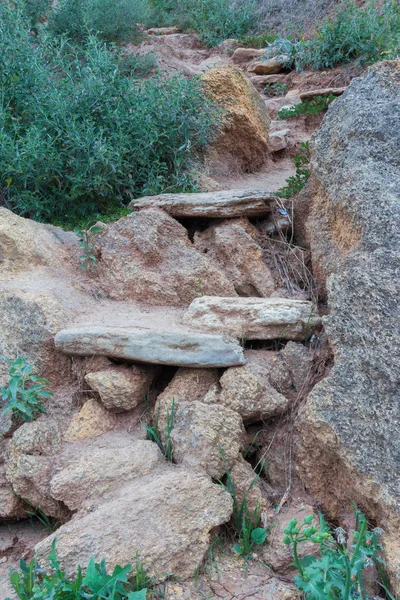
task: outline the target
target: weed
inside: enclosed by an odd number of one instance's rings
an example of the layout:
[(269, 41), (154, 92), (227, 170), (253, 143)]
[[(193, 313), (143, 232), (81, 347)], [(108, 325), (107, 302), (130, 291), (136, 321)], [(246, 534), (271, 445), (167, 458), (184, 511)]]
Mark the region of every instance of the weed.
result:
[(69, 580), (61, 569), (56, 553), (55, 540), (52, 545), (52, 551), (48, 560), (51, 570), (47, 571), (39, 566), (35, 556), (28, 565), (22, 558), (20, 562), (20, 571), (11, 571), (10, 576), (11, 586), (20, 600), (74, 600), (93, 598), (100, 600), (146, 600), (147, 594), (147, 588), (139, 587), (145, 582), (150, 585), (154, 581), (141, 574), (147, 572), (140, 566), (140, 580), (137, 579), (137, 570), (131, 575), (132, 565), (128, 564), (124, 567), (116, 566), (111, 576), (107, 572), (105, 559), (99, 565), (91, 557), (84, 576), (80, 565), (78, 568), (78, 574), (74, 580)]
[(46, 409), (43, 405), (44, 400), (53, 396), (51, 392), (46, 389), (49, 383), (46, 379), (40, 378), (33, 374), (33, 365), (27, 362), (25, 358), (19, 357), (13, 359), (9, 359), (4, 356), (0, 356), (0, 359), (6, 362), (9, 367), (9, 381), (8, 386), (0, 386), (0, 398), (7, 403), (2, 412), (4, 414), (11, 412), (13, 417), (18, 421), (23, 420), (28, 422), (33, 420), (41, 413), (45, 413)]
[[(282, 82), (277, 82), (273, 84), (266, 84), (264, 89), (264, 93), (268, 96), (284, 96), (286, 92), (287, 86), (288, 85)], [(279, 119), (279, 114), (278, 117)]]
[(335, 95), (331, 94), (327, 96), (316, 96), (310, 100), (306, 99), (300, 103), (289, 108), (282, 107), (279, 111), (277, 117), (278, 120), (290, 119), (302, 115), (311, 116), (319, 114), (327, 110), (328, 106), (336, 99)]
[(169, 462), (172, 462), (173, 458), (173, 447), (171, 434), (174, 426), (175, 412), (175, 401), (173, 397), (172, 401), (171, 410), (167, 410), (166, 417), (166, 428), (164, 433), (160, 431), (159, 422), (159, 410), (151, 422), (145, 425), (146, 435), (147, 439), (156, 443), (159, 447), (161, 451)]
[(75, 228), (74, 232), (77, 236), (79, 241), (80, 248), (82, 249), (82, 254), (80, 257), (80, 268), (89, 270), (94, 269), (97, 265), (97, 258), (94, 252), (93, 236), (102, 232), (103, 230), (101, 226), (92, 225), (89, 229), (85, 229), (81, 230), (79, 228)]
[(274, 34), (268, 33), (270, 34), (263, 34), (243, 37), (240, 41), (241, 46), (251, 48), (255, 48), (260, 49), (265, 48), (268, 44), (273, 43), (278, 36)]
[(59, 526), (59, 522), (52, 519), (48, 517), (40, 507), (36, 506), (28, 500), (24, 498), (18, 494), (14, 490), (14, 493), (19, 499), (30, 507), (30, 509), (24, 509), (25, 513), (30, 516), (31, 525), (35, 517), (45, 528), (49, 533), (53, 533)]
[(296, 175), (289, 177), (286, 181), (287, 185), (279, 189), (276, 193), (277, 196), (285, 198), (289, 198), (294, 194), (300, 191), (304, 187), (310, 176), (311, 172), (309, 165), (311, 158), (311, 151), (309, 142), (301, 142), (299, 150), (294, 159), (296, 170)]
[[(366, 598), (363, 579), (363, 571), (368, 566), (379, 560), (378, 553), (381, 549), (378, 538), (383, 531), (377, 528), (369, 532), (366, 517), (359, 511), (355, 509), (356, 521), (356, 526), (351, 546), (347, 544), (346, 533), (341, 527), (332, 532), (320, 512), (320, 528), (313, 524), (313, 515), (305, 517), (303, 523), (299, 525), (297, 519), (293, 519), (284, 530), (285, 536), (282, 541), (292, 548), (294, 563), (299, 573), (295, 578), (295, 584), (304, 594), (308, 600), (349, 600), (355, 598)], [(313, 542), (319, 545), (320, 559), (313, 555), (300, 558), (298, 550), (300, 544), (305, 542)]]

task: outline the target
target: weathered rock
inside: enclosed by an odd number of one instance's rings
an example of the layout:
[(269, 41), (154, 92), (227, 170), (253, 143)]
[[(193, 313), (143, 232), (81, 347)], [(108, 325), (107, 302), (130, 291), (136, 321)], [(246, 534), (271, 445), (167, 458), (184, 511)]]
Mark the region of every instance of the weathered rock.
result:
[(263, 56), (265, 53), (265, 49), (243, 48), (237, 48), (234, 52), (232, 56), (232, 61), (237, 64), (238, 64), (250, 61), (252, 59)]
[(86, 382), (99, 394), (101, 401), (107, 409), (119, 411), (128, 411), (136, 407), (139, 403), (143, 401), (148, 392), (152, 381), (153, 375), (152, 371), (148, 369), (143, 369), (136, 366), (128, 367), (114, 365), (106, 369), (92, 373), (87, 374), (85, 377)]
[(226, 298), (203, 296), (193, 301), (184, 316), (184, 320), (187, 324), (205, 331), (219, 331), (242, 339), (258, 339), (262, 340), (273, 339), (304, 340), (310, 337), (314, 329), (320, 325), (321, 321), (312, 303), (307, 301), (278, 298)]
[(290, 373), (293, 384), (298, 393), (307, 393), (309, 392), (314, 380), (314, 353), (313, 349), (298, 343), (288, 342), (281, 352), (281, 356), (287, 366)]
[[(208, 405), (198, 401), (180, 402), (165, 396), (158, 399), (155, 408), (159, 428), (164, 445), (167, 441), (167, 421), (170, 417), (173, 425), (171, 434), (173, 457), (177, 464), (181, 464), (193, 470), (204, 470), (213, 478), (220, 479), (228, 468), (237, 460), (242, 446), (244, 431), (242, 421), (238, 413), (222, 406), (212, 404)], [(174, 401), (174, 411), (171, 410)]]
[(253, 85), (260, 91), (264, 91), (266, 85), (272, 85), (279, 82), (284, 82), (288, 74), (272, 74), (270, 75), (251, 75), (249, 78)]
[(212, 387), (209, 392), (203, 399), (204, 403), (220, 404), (240, 414), (244, 420), (248, 422), (271, 418), (286, 411), (290, 405), (290, 400), (275, 390), (272, 386), (269, 379), (269, 364), (264, 359), (265, 352), (246, 351), (246, 365), (242, 367), (233, 367), (224, 372), (220, 380), (220, 390), (217, 385)]
[(290, 59), (286, 56), (280, 56), (269, 59), (263, 60), (256, 60), (249, 64), (247, 70), (257, 75), (261, 75), (278, 74), (283, 70), (285, 65)]
[(266, 498), (263, 494), (260, 479), (257, 479), (257, 475), (250, 464), (241, 455), (230, 470), (230, 478), (234, 488), (234, 492), (237, 499), (238, 506), (241, 506), (245, 498), (247, 507), (253, 515), (256, 510), (260, 510), (261, 513), (265, 513), (269, 509), (269, 504)]
[(269, 134), (269, 142), (271, 151), (274, 152), (280, 151), (286, 148), (288, 144), (287, 141), (287, 137), (289, 133), (289, 129), (282, 129), (284, 130), (275, 131)]
[(273, 278), (271, 273), (263, 259), (263, 251), (257, 240), (257, 230), (246, 218), (230, 222), (226, 222), (219, 225), (210, 227), (203, 232), (195, 234), (195, 244), (196, 248), (206, 254), (209, 259), (215, 261), (219, 268), (223, 269), (229, 279), (233, 282), (236, 292), (243, 296), (256, 296), (267, 297), (271, 295), (275, 289)]
[(148, 209), (133, 213), (113, 223), (107, 225), (102, 233), (96, 235), (96, 243), (101, 253), (96, 271), (104, 289), (111, 298), (121, 300), (139, 300), (148, 304), (176, 306), (189, 303), (201, 292), (214, 295), (225, 293), (229, 296), (236, 295), (232, 285), (219, 270), (193, 248), (185, 228), (169, 215), (159, 209)]
[[(220, 133), (207, 153), (206, 162), (211, 174), (222, 174), (229, 175), (235, 170), (241, 170), (247, 172), (254, 172), (261, 168), (268, 160), (268, 131), (270, 120), (267, 109), (252, 85), (240, 71), (227, 67), (207, 70), (202, 77), (204, 88), (210, 96), (225, 112)], [(240, 145), (236, 142), (240, 138)]]
[(51, 418), (43, 417), (31, 423), (25, 423), (17, 429), (13, 436), (11, 444), (11, 452), (41, 455), (51, 455), (57, 453), (61, 446), (61, 436), (57, 422)]
[(0, 519), (14, 519), (26, 516), (23, 503), (15, 494), (6, 476), (6, 470), (5, 465), (0, 465)]
[(207, 334), (195, 332), (166, 332), (156, 333), (145, 329), (135, 328), (118, 329), (103, 327), (82, 328), (68, 329), (59, 332), (55, 337), (56, 348), (69, 355), (88, 356), (99, 354), (142, 362), (182, 366), (199, 367), (221, 367), (244, 363), (243, 352), (237, 341), (227, 336)]
[(347, 88), (345, 86), (340, 88), (328, 88), (309, 90), (300, 93), (299, 96), (302, 101), (307, 99), (311, 99), (317, 96), (321, 96), (325, 97), (330, 95), (339, 96), (345, 92)]
[(36, 546), (40, 563), (44, 564), (50, 552), (53, 539), (57, 538), (57, 554), (63, 569), (69, 574), (75, 573), (78, 564), (87, 565), (92, 555), (98, 563), (106, 556), (110, 571), (117, 565), (134, 564), (137, 552), (151, 576), (160, 577), (168, 573), (180, 578), (191, 577), (202, 561), (210, 541), (210, 530), (229, 520), (232, 512), (232, 497), (219, 485), (213, 484), (208, 477), (188, 471), (171, 467), (157, 476), (152, 475), (123, 487), (113, 500), (86, 515), (79, 515)]
[(132, 201), (128, 207), (137, 210), (148, 208), (158, 208), (177, 218), (191, 218), (195, 217), (202, 218), (233, 218), (245, 216), (260, 216), (268, 214), (271, 210), (271, 205), (277, 197), (273, 193), (265, 190), (227, 190), (223, 191), (181, 194), (164, 194), (139, 198)]
[(151, 28), (146, 31), (150, 35), (171, 35), (179, 33), (182, 30), (177, 26), (172, 26), (170, 27)]
[(118, 423), (116, 416), (94, 399), (88, 399), (78, 413), (74, 415), (70, 424), (64, 436), (65, 441), (72, 441), (95, 437), (113, 429)]
[(326, 331), (334, 352), (335, 364), (329, 376), (314, 388), (298, 421), (299, 446), (297, 450), (302, 479), (333, 517), (348, 512), (352, 501), (387, 532), (382, 538), (395, 587), (394, 596), (400, 594), (400, 545), (398, 533), (400, 525), (400, 437), (400, 353), (399, 312), (400, 204), (400, 62), (381, 62), (368, 70), (364, 77), (354, 80), (344, 94), (331, 105), (314, 142), (316, 187), (311, 199), (312, 207), (309, 229), (314, 271), (322, 291), (327, 280), (329, 316), (325, 318)]
[(218, 371), (213, 369), (202, 369), (180, 368), (175, 375), (170, 383), (158, 397), (158, 401), (170, 400), (175, 399), (176, 402), (185, 401), (201, 401), (208, 391), (210, 387), (218, 382)]
[(68, 454), (59, 458), (59, 465), (56, 473), (52, 476), (50, 484), (50, 491), (53, 498), (62, 502), (72, 510), (76, 510), (85, 505), (104, 503), (104, 494), (112, 495), (113, 490), (137, 478), (148, 474), (155, 468), (163, 463), (164, 459), (156, 444), (143, 440), (133, 441), (127, 440), (124, 446), (117, 446), (104, 435), (103, 444), (99, 447), (90, 445), (82, 451), (79, 446), (70, 458)]

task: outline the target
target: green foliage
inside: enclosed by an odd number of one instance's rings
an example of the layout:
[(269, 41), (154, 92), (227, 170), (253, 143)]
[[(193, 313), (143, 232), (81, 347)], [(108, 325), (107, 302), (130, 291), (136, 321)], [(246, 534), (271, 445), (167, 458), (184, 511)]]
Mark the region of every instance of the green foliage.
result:
[(169, 77), (161, 75), (144, 80), (127, 78), (119, 68), (118, 49), (104, 45), (91, 35), (83, 46), (76, 46), (64, 40), (51, 38), (42, 30), (38, 37), (32, 38), (22, 14), (17, 10), (0, 3), (0, 52), (2, 59), (0, 70), (0, 146), (0, 192), (7, 207), (24, 216), (39, 220), (51, 220), (60, 223), (75, 223), (99, 213), (111, 213), (128, 204), (132, 197), (169, 191), (193, 191), (195, 187), (191, 173), (192, 158), (211, 138), (220, 113), (204, 95), (198, 78), (190, 79), (178, 74)]
[(44, 400), (54, 395), (46, 389), (48, 385), (48, 381), (33, 374), (33, 366), (21, 357), (12, 360), (0, 355), (0, 359), (6, 362), (9, 367), (9, 381), (8, 386), (0, 386), (0, 398), (7, 403), (1, 414), (5, 414), (11, 412), (16, 421), (22, 420), (29, 422), (33, 420), (41, 413), (45, 413), (46, 409), (43, 405)]
[(278, 36), (274, 34), (269, 33), (263, 33), (265, 34), (255, 35), (251, 36), (251, 35), (243, 37), (240, 41), (242, 47), (255, 48), (260, 49), (264, 48), (269, 44), (273, 43), (277, 38)]
[(72, 39), (80, 41), (93, 34), (106, 41), (134, 40), (140, 38), (141, 33), (137, 24), (147, 21), (149, 14), (148, 0), (61, 0), (55, 7), (50, 16), (49, 23), (50, 30), (56, 35), (65, 34)]
[[(378, 560), (378, 553), (381, 549), (378, 538), (382, 531), (376, 528), (369, 532), (366, 518), (360, 511), (356, 510), (356, 526), (351, 546), (347, 544), (345, 531), (339, 528), (332, 532), (321, 514), (319, 528), (313, 524), (313, 515), (305, 517), (303, 523), (299, 525), (297, 519), (293, 519), (284, 530), (285, 536), (282, 541), (292, 548), (295, 566), (300, 574), (294, 578), (296, 585), (308, 600), (349, 600), (355, 598), (366, 598), (364, 589), (363, 574), (364, 569)], [(299, 545), (310, 541), (319, 545), (320, 558), (313, 555), (299, 557)]]
[(150, 74), (158, 71), (156, 58), (154, 54), (151, 52), (145, 55), (141, 55), (137, 53), (129, 52), (122, 52), (117, 55), (118, 59), (118, 67), (120, 72), (125, 76), (142, 78), (150, 75)]
[(340, 11), (333, 17), (325, 20), (316, 35), (309, 40), (304, 39), (293, 41), (281, 38), (273, 42), (267, 50), (268, 57), (278, 53), (287, 55), (289, 59), (289, 66), (293, 65), (298, 71), (306, 68), (317, 69), (332, 68), (336, 65), (359, 59), (368, 63), (374, 62), (387, 58), (394, 58), (400, 54), (400, 5), (397, 0), (391, 0), (380, 3), (373, 0), (369, 0), (365, 6), (360, 7), (356, 0), (347, 0)]
[[(173, 447), (171, 434), (174, 426), (175, 412), (175, 401), (173, 397), (172, 401), (171, 410), (167, 410), (166, 415), (166, 428), (163, 435), (159, 426), (159, 409), (152, 420), (152, 421), (145, 425), (146, 434), (146, 439), (155, 442), (159, 447), (161, 451), (169, 462), (172, 462), (173, 458)], [(165, 438), (165, 442), (163, 442), (163, 438)]]
[(28, 565), (22, 558), (20, 562), (20, 571), (14, 571), (10, 573), (10, 584), (20, 600), (90, 600), (146, 600), (147, 594), (147, 588), (139, 587), (144, 583), (149, 586), (154, 583), (147, 575), (142, 565), (140, 567), (140, 580), (137, 579), (138, 559), (135, 572), (131, 576), (132, 564), (124, 567), (116, 566), (111, 576), (107, 572), (105, 559), (99, 565), (91, 558), (83, 577), (81, 566), (78, 566), (78, 574), (74, 580), (69, 580), (61, 569), (56, 553), (54, 540), (49, 558), (50, 573), (45, 571), (38, 564), (35, 556)]
[[(287, 84), (286, 84), (282, 82), (277, 82), (273, 84), (266, 84), (264, 89), (264, 93), (268, 96), (281, 96), (285, 95), (287, 87)], [(280, 118), (278, 113), (278, 119)]]
[(311, 158), (311, 151), (309, 142), (301, 142), (299, 150), (294, 159), (296, 170), (295, 175), (290, 177), (285, 181), (287, 185), (279, 189), (275, 195), (285, 198), (289, 198), (293, 195), (301, 190), (305, 185), (310, 176), (311, 172), (309, 165)]
[(311, 99), (305, 99), (300, 103), (289, 108), (282, 107), (279, 111), (277, 117), (278, 120), (283, 120), (293, 118), (302, 115), (311, 116), (319, 114), (327, 110), (328, 106), (336, 99), (335, 95), (331, 94), (327, 96), (316, 96)]
[(14, 491), (14, 494), (23, 502), (30, 508), (28, 509), (24, 509), (25, 513), (30, 516), (30, 521), (33, 526), (34, 519), (37, 519), (41, 524), (44, 527), (51, 533), (55, 531), (59, 527), (59, 522), (53, 519), (48, 517), (40, 507), (36, 506), (27, 499), (22, 497)]
[(254, 26), (255, 22), (256, 0), (247, 0), (243, 2), (232, 2), (232, 0), (177, 0), (173, 2), (169, 0), (152, 0), (155, 15), (158, 19), (158, 24), (177, 24), (184, 29), (192, 29), (197, 32), (202, 40), (210, 47), (215, 46), (229, 38), (243, 38)]
[(102, 232), (103, 228), (99, 226), (93, 225), (87, 229), (80, 230), (79, 228), (75, 228), (74, 232), (78, 237), (80, 247), (82, 250), (82, 254), (80, 257), (80, 266), (82, 269), (89, 270), (94, 269), (97, 265), (97, 258), (94, 252), (93, 236)]

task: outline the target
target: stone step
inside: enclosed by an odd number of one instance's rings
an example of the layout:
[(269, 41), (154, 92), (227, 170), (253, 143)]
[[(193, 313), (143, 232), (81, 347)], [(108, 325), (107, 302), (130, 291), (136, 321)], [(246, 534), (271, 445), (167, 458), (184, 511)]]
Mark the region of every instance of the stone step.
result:
[(272, 203), (276, 197), (272, 192), (264, 190), (240, 190), (179, 194), (165, 194), (154, 196), (149, 196), (136, 199), (129, 204), (130, 209), (159, 208), (176, 218), (194, 217), (221, 218), (233, 218), (245, 216), (260, 216), (270, 213)]
[(190, 332), (159, 332), (137, 327), (130, 327), (118, 328), (103, 326), (66, 328), (55, 335), (55, 343), (56, 349), (68, 355), (85, 356), (105, 355), (104, 356), (154, 364), (181, 366), (198, 368), (213, 367), (225, 367), (245, 364), (245, 360), (242, 349), (238, 341), (228, 336), (208, 333)]
[(253, 340), (272, 340), (276, 339), (302, 341), (311, 337), (313, 330), (321, 325), (321, 320), (313, 304), (308, 301), (280, 298), (219, 297), (203, 296), (194, 300), (189, 307), (184, 316), (184, 322), (189, 326), (206, 331), (216, 331), (242, 339)]

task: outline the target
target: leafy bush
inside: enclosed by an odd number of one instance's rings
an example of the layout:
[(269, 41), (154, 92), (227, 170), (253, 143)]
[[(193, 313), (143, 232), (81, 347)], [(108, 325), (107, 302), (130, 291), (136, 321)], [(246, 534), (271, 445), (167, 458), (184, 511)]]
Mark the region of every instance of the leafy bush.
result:
[(301, 142), (299, 150), (294, 159), (296, 170), (295, 175), (290, 177), (286, 180), (286, 186), (279, 189), (276, 193), (276, 195), (284, 198), (289, 198), (296, 193), (303, 189), (310, 176), (311, 172), (309, 166), (311, 158), (311, 151), (309, 142)]
[[(322, 514), (320, 512), (320, 528), (313, 524), (313, 515), (305, 517), (303, 523), (299, 525), (297, 519), (293, 519), (284, 530), (285, 536), (282, 542), (291, 547), (295, 565), (299, 573), (295, 578), (296, 585), (308, 600), (349, 600), (355, 598), (366, 598), (364, 590), (363, 573), (364, 569), (379, 561), (378, 553), (381, 549), (379, 538), (383, 531), (377, 528), (369, 532), (367, 520), (364, 515), (357, 509), (356, 513), (356, 526), (351, 546), (347, 544), (346, 532), (341, 528), (331, 531)], [(312, 555), (299, 558), (298, 547), (305, 542), (313, 542), (319, 545), (320, 558)]]
[(189, 79), (177, 74), (170, 77), (156, 76), (146, 80), (132, 79), (121, 73), (116, 49), (107, 47), (91, 35), (83, 46), (75, 46), (62, 39), (54, 39), (44, 35), (33, 40), (28, 27), (18, 11), (0, 4), (0, 86), (3, 91), (0, 101), (0, 174), (0, 192), (7, 207), (22, 215), (36, 219), (70, 223), (100, 213), (109, 213), (129, 203), (132, 197), (169, 191), (193, 191), (193, 179), (190, 174), (192, 156), (210, 140), (219, 114), (210, 100), (203, 95), (199, 78)]
[(78, 566), (78, 576), (73, 580), (69, 580), (61, 569), (56, 553), (54, 540), (49, 558), (50, 573), (45, 571), (38, 564), (35, 556), (28, 565), (22, 558), (20, 562), (20, 571), (11, 572), (10, 577), (11, 586), (20, 600), (80, 600), (92, 598), (98, 600), (146, 600), (147, 594), (147, 588), (154, 584), (148, 576), (142, 564), (137, 558), (135, 572), (131, 576), (132, 564), (124, 567), (116, 566), (111, 576), (107, 572), (105, 559), (100, 564), (96, 564), (92, 556), (83, 577), (81, 566)]
[(40, 378), (33, 374), (33, 366), (27, 362), (24, 358), (20, 357), (12, 360), (0, 355), (0, 359), (6, 362), (9, 367), (9, 381), (8, 386), (0, 386), (0, 398), (7, 403), (1, 414), (11, 412), (16, 421), (23, 420), (28, 422), (33, 420), (41, 413), (45, 413), (46, 409), (43, 405), (43, 401), (48, 398), (54, 395), (46, 389), (49, 383), (46, 379)]
[(358, 58), (366, 62), (373, 62), (388, 58), (394, 58), (400, 54), (400, 4), (395, 0), (385, 1), (381, 7), (375, 0), (371, 0), (361, 9), (355, 0), (348, 0), (335, 17), (325, 20), (317, 34), (309, 40), (300, 39), (296, 41), (280, 38), (269, 45), (266, 54), (268, 58), (278, 53), (287, 55), (289, 59), (288, 66), (293, 65), (298, 71), (306, 68), (317, 69), (333, 68), (335, 65), (348, 62)]
[(336, 100), (336, 96), (332, 94), (325, 96), (316, 96), (310, 100), (306, 99), (300, 103), (289, 108), (282, 107), (279, 111), (277, 117), (278, 120), (283, 120), (293, 118), (302, 115), (311, 116), (319, 114), (324, 111), (326, 111), (330, 103)]
[(139, 24), (147, 21), (150, 12), (148, 0), (61, 0), (52, 12), (49, 21), (50, 30), (57, 34), (66, 34), (72, 39), (80, 41), (86, 38), (91, 34), (96, 34), (100, 38), (107, 41), (113, 41), (140, 38)]
[(251, 31), (255, 23), (255, 11), (257, 4), (256, 0), (251, 0), (235, 2), (231, 0), (177, 0), (173, 2), (169, 0), (152, 0), (155, 14), (160, 24), (178, 24), (184, 29), (193, 29), (208, 46), (212, 47), (229, 38), (242, 38)]
[[(277, 81), (279, 82), (277, 82), (273, 84), (266, 84), (264, 89), (264, 93), (268, 96), (283, 96), (286, 94), (287, 84)], [(279, 119), (279, 114), (278, 117)]]

